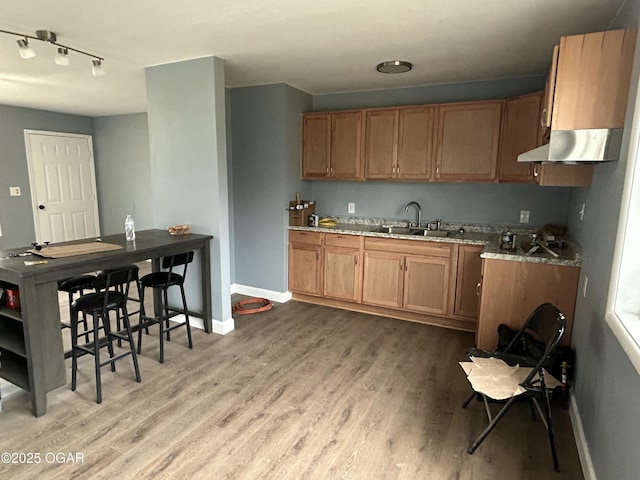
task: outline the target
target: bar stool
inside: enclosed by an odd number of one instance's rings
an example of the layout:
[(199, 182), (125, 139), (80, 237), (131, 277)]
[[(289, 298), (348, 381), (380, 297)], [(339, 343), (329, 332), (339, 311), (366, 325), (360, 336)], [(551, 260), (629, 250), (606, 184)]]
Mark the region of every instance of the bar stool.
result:
[[(68, 292), (68, 301), (70, 311), (74, 299), (75, 294), (83, 295), (85, 290), (95, 290), (95, 284), (96, 276), (87, 274), (65, 279), (58, 282), (58, 291)], [(83, 314), (82, 320), (84, 331), (87, 332), (88, 327), (86, 314)], [(71, 328), (70, 323), (61, 322), (61, 328)], [(71, 355), (71, 351), (65, 352), (65, 358), (69, 358)], [(84, 333), (86, 341), (87, 343), (89, 340), (89, 333)]]
[[(96, 278), (96, 293), (87, 294), (80, 297), (74, 301), (71, 308), (72, 352), (72, 379), (71, 390), (76, 391), (77, 363), (78, 357), (89, 354), (94, 356), (96, 384), (96, 403), (102, 403), (101, 379), (100, 368), (106, 365), (111, 365), (111, 371), (115, 372), (115, 362), (131, 354), (135, 372), (136, 381), (140, 383), (141, 379), (126, 303), (128, 294), (129, 285), (136, 270), (131, 266), (115, 269), (99, 274)], [(78, 316), (80, 312), (92, 316), (92, 329), (87, 332), (93, 335), (93, 341), (83, 345), (78, 345)], [(122, 319), (124, 326), (124, 332), (111, 330), (109, 313), (113, 312)], [(114, 355), (113, 339), (127, 340), (129, 347), (127, 351)], [(110, 358), (103, 363), (100, 359), (100, 349), (107, 346)], [(100, 330), (104, 330), (104, 335), (100, 336)]]
[[(142, 329), (155, 324), (159, 324), (159, 362), (164, 363), (164, 335), (170, 342), (170, 332), (186, 324), (189, 349), (193, 349), (189, 317), (184, 288), (184, 282), (187, 270), (187, 265), (193, 261), (194, 251), (165, 257), (162, 262), (162, 268), (166, 270), (147, 274), (140, 279), (141, 292), (140, 301), (140, 322), (138, 330), (138, 353), (141, 353)], [(156, 317), (149, 317), (145, 315), (144, 298), (146, 288), (162, 291), (162, 299), (161, 312), (156, 312)], [(182, 300), (182, 309), (170, 307), (168, 303), (168, 289), (173, 286), (179, 286)], [(186, 322), (170, 326), (169, 319), (183, 313)], [(173, 268), (183, 266), (181, 274), (175, 273)]]
[[(132, 301), (139, 304), (140, 302), (141, 291), (139, 283), (139, 266), (133, 264), (118, 268), (101, 270), (97, 272), (98, 275), (116, 271), (126, 268), (131, 269), (132, 276), (130, 281), (135, 283), (137, 294), (137, 298), (131, 296), (127, 291), (127, 301)], [(122, 327), (122, 315), (116, 315), (116, 327), (119, 332)], [(115, 290), (123, 294), (125, 293), (125, 285), (116, 285)], [(140, 313), (140, 308), (139, 309), (128, 313), (130, 318)], [(118, 338), (118, 345), (120, 348), (122, 340)]]

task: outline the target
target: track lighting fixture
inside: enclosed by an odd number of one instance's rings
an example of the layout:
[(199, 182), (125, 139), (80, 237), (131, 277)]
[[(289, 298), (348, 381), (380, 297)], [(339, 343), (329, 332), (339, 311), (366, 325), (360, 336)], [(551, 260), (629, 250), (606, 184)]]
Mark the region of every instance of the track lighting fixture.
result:
[(25, 39), (18, 40), (17, 42), (19, 46), (19, 50), (20, 56), (24, 59), (32, 58), (36, 55), (32, 48), (28, 45), (28, 41), (26, 37)]
[(62, 66), (67, 66), (70, 64), (70, 60), (68, 54), (68, 49), (66, 48), (60, 47), (57, 49), (57, 53), (55, 59), (55, 63)]
[(94, 59), (92, 62), (93, 66), (92, 67), (92, 72), (93, 76), (104, 76), (105, 72), (102, 66), (102, 61), (99, 59)]
[(35, 36), (4, 30), (0, 30), (0, 33), (22, 37), (18, 42), (20, 58), (26, 59), (35, 57), (36, 53), (29, 45), (29, 39), (37, 40), (49, 43), (57, 47), (57, 52), (55, 56), (55, 63), (62, 66), (68, 66), (70, 63), (69, 50), (92, 58), (92, 72), (93, 76), (101, 76), (105, 75), (105, 71), (103, 67), (104, 58), (98, 56), (90, 53), (61, 44), (57, 42), (57, 33), (45, 30), (37, 30)]

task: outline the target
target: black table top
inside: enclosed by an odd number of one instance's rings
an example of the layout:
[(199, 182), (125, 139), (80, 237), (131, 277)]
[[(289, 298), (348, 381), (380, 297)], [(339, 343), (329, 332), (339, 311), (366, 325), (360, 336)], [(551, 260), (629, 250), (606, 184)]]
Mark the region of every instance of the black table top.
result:
[[(87, 254), (55, 259), (47, 259), (47, 264), (25, 265), (25, 261), (43, 260), (42, 258), (34, 255), (7, 258), (10, 253), (22, 253), (33, 247), (26, 247), (0, 251), (0, 280), (16, 281), (34, 276), (36, 283), (52, 281), (83, 273), (102, 269), (106, 266), (113, 267), (187, 251), (204, 248), (207, 243), (214, 236), (201, 234), (171, 235), (165, 230), (153, 229), (136, 232), (136, 240), (127, 242), (124, 233), (99, 237), (104, 242), (122, 246), (122, 249)], [(56, 243), (55, 245), (65, 245), (85, 243), (95, 241), (95, 237), (76, 241)]]

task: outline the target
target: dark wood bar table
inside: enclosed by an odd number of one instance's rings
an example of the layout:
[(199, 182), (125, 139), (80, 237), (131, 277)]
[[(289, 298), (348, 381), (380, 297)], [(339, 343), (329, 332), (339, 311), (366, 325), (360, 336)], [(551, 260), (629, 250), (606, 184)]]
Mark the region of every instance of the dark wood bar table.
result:
[[(8, 255), (25, 252), (28, 248), (0, 251), (0, 281), (19, 287), (21, 309), (11, 309), (4, 305), (0, 305), (0, 376), (26, 390), (30, 393), (33, 414), (37, 417), (46, 413), (46, 393), (66, 383), (64, 356), (58, 301), (57, 282), (65, 278), (103, 269), (117, 267), (149, 259), (153, 260), (153, 271), (159, 270), (161, 257), (193, 250), (199, 252), (202, 294), (202, 316), (206, 333), (210, 333), (212, 329), (211, 279), (210, 272), (210, 241), (213, 236), (200, 234), (170, 235), (166, 230), (144, 230), (136, 233), (136, 241), (126, 242), (124, 234), (100, 237), (103, 243), (119, 245), (120, 249), (47, 260), (46, 264), (29, 265), (24, 263), (43, 259), (34, 255), (14, 257)], [(55, 246), (89, 243), (96, 240), (91, 238), (70, 242), (60, 243)]]

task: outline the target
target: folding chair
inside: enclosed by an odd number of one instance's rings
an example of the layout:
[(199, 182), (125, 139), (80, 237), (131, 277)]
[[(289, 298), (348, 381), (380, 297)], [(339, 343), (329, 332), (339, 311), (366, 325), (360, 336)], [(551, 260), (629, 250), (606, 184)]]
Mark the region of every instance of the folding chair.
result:
[[(555, 470), (559, 471), (559, 467), (553, 431), (550, 402), (551, 390), (545, 379), (545, 367), (549, 364), (551, 354), (558, 344), (564, 332), (566, 321), (564, 316), (552, 303), (545, 303), (535, 309), (503, 351), (493, 352), (477, 349), (470, 349), (467, 353), (467, 359), (498, 359), (503, 361), (506, 366), (518, 366), (519, 376), (494, 377), (481, 388), (472, 384), (474, 392), (463, 404), (464, 409), (478, 393), (482, 396), (490, 423), (475, 441), (468, 449), (468, 454), (473, 454), (487, 436), (507, 412), (516, 399), (526, 397), (531, 398), (533, 414), (535, 406), (547, 430)], [(533, 358), (512, 353), (520, 350), (528, 336), (545, 345), (544, 352), (540, 358)], [(509, 382), (513, 383), (515, 387), (513, 393), (497, 398), (492, 397), (486, 391), (502, 387)], [(492, 417), (487, 398), (506, 401), (496, 416)], [(467, 364), (462, 366), (467, 370), (473, 368)], [(542, 401), (543, 409), (541, 409), (538, 400)], [(471, 384), (471, 374), (467, 372)]]

